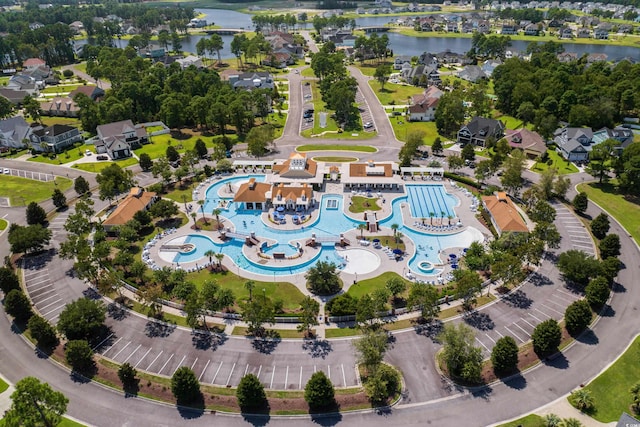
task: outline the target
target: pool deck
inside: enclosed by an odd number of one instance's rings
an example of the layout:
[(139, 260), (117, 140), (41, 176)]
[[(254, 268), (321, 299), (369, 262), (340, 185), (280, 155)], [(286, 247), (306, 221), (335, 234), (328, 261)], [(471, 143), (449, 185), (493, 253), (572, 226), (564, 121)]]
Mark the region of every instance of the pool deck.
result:
[[(435, 274), (409, 274), (408, 262), (417, 251), (412, 239), (404, 238), (405, 254), (397, 259), (385, 253), (383, 249), (360, 241), (367, 238), (389, 236), (383, 243), (393, 249), (393, 229), (381, 226), (377, 233), (371, 233), (367, 230), (348, 229), (344, 231), (344, 237), (351, 244), (343, 248), (337, 247), (339, 253), (348, 254), (349, 248), (357, 248), (375, 253), (380, 260), (380, 265), (374, 269), (366, 268), (367, 273), (341, 273), (345, 291), (359, 280), (374, 278), (387, 271), (392, 271), (404, 277), (436, 283), (444, 280), (451, 271), (447, 253), (462, 254), (462, 247), (444, 248), (440, 254), (441, 264), (434, 264), (439, 271)], [(490, 237), (489, 233), (476, 218), (472, 202), (476, 199), (467, 190), (447, 180), (441, 181), (412, 181), (411, 184), (424, 185), (442, 184), (448, 193), (456, 196), (460, 201), (455, 207), (457, 217), (450, 220), (454, 226), (450, 229), (442, 230), (423, 226), (422, 218), (412, 218), (409, 203), (401, 203), (402, 222), (405, 226), (419, 232), (437, 235), (443, 235), (460, 232), (470, 226), (482, 231), (486, 239)], [(169, 234), (156, 238), (145, 250), (149, 265), (157, 267), (181, 268), (187, 271), (203, 270), (210, 262), (207, 256), (196, 261), (177, 264), (169, 261), (170, 256), (160, 255), (160, 248), (175, 241), (183, 241), (190, 234), (204, 235), (218, 243), (222, 243), (220, 233), (216, 231), (195, 230), (190, 223)], [(316, 257), (320, 248), (306, 247), (307, 239), (293, 239), (284, 243), (299, 243), (303, 253), (294, 259), (268, 259), (260, 250), (260, 245), (243, 246), (243, 255), (253, 263), (274, 265), (284, 268), (304, 263)], [(267, 281), (275, 280), (291, 282), (304, 293), (308, 294), (304, 273), (284, 276), (275, 276), (269, 273), (259, 274), (241, 270), (229, 256), (225, 256), (221, 264), (228, 270), (248, 279)], [(353, 192), (344, 192), (342, 184), (327, 183), (324, 192), (316, 192), (316, 197), (319, 201), (325, 193), (343, 195), (343, 211), (348, 217), (357, 221), (363, 221), (364, 213), (352, 213), (348, 210)], [(273, 209), (262, 213), (261, 218), (266, 225), (277, 230), (289, 230), (302, 229), (307, 224), (314, 224), (320, 210), (316, 208), (305, 214), (310, 218), (304, 223), (294, 224), (289, 215), (285, 224), (275, 224), (268, 218)], [(406, 192), (383, 192), (377, 203), (382, 209), (375, 211), (379, 221), (392, 214), (392, 203), (394, 199), (405, 196)], [(222, 198), (231, 198), (237, 189), (237, 185), (231, 184), (230, 188), (224, 185), (217, 194)], [(224, 209), (220, 217), (225, 229), (236, 232), (233, 222), (226, 218)], [(205, 198), (208, 185), (201, 185), (194, 191), (194, 195), (201, 200)], [(434, 227), (441, 224), (448, 227), (449, 219), (434, 217), (433, 222)], [(261, 242), (266, 241), (270, 244), (274, 242), (257, 234), (256, 239)], [(425, 224), (430, 225), (432, 219), (426, 219)], [(215, 265), (218, 261), (213, 257), (211, 264)], [(206, 218), (214, 217), (205, 213)], [(206, 183), (213, 184), (215, 180)]]

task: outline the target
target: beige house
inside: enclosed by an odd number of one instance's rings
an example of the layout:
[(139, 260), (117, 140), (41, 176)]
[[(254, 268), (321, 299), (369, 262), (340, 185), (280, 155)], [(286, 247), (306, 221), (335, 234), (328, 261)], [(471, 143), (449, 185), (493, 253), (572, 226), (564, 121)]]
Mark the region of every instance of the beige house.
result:
[(114, 231), (114, 228), (125, 224), (132, 219), (137, 212), (143, 210), (147, 210), (157, 199), (156, 193), (146, 191), (142, 188), (137, 187), (133, 187), (128, 195), (122, 200), (121, 200), (116, 208), (102, 224), (103, 227), (106, 232), (110, 232)]
[(490, 217), (491, 221), (499, 236), (506, 232), (519, 233), (525, 233), (530, 232), (525, 221), (520, 212), (505, 192), (496, 192), (494, 195), (482, 197), (483, 206), (487, 211)]

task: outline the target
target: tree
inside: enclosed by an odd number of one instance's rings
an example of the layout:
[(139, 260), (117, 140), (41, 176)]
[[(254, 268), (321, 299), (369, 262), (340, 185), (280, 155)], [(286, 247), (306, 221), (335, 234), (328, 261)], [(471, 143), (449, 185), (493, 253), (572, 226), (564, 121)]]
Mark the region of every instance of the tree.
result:
[(17, 323), (26, 323), (33, 314), (30, 300), (21, 290), (13, 289), (4, 297), (4, 307), (6, 312), (13, 317)]
[(601, 213), (593, 219), (591, 223), (591, 230), (594, 236), (598, 239), (603, 239), (608, 232), (610, 227), (609, 217), (605, 213)]
[(573, 207), (575, 212), (579, 214), (583, 214), (587, 209), (588, 205), (588, 197), (586, 193), (584, 192), (579, 192), (574, 198), (572, 202)]
[(532, 339), (534, 350), (539, 357), (542, 358), (550, 355), (556, 352), (560, 344), (562, 335), (560, 327), (555, 319), (547, 319), (536, 326), (532, 334)]
[(461, 169), (464, 165), (464, 159), (460, 156), (456, 154), (447, 157), (447, 159), (448, 165), (450, 170), (455, 173), (455, 171)]
[(15, 289), (20, 290), (20, 282), (18, 277), (13, 270), (8, 267), (4, 266), (0, 268), (0, 289), (6, 296), (10, 291)]
[(55, 328), (45, 319), (37, 315), (33, 315), (29, 320), (27, 325), (31, 335), (36, 341), (38, 347), (44, 351), (48, 351), (56, 347), (59, 343)]
[(8, 99), (4, 97), (0, 97), (0, 119), (3, 119), (11, 117), (13, 115), (14, 107), (12, 103)]
[(263, 325), (266, 323), (273, 324), (275, 323), (275, 309), (270, 300), (265, 298), (262, 300), (257, 299), (247, 302), (242, 305), (242, 319), (248, 324), (247, 332), (255, 336), (259, 336), (264, 334), (264, 329)]
[(252, 128), (247, 135), (246, 140), (245, 140), (248, 146), (248, 152), (257, 157), (263, 157), (267, 152), (268, 145), (273, 142), (274, 136), (274, 128), (270, 125), (265, 125)]
[(305, 277), (307, 281), (307, 286), (310, 291), (318, 295), (331, 295), (337, 293), (343, 286), (336, 270), (337, 266), (333, 263), (323, 261), (319, 261), (316, 265), (308, 270)]
[(118, 376), (122, 384), (125, 391), (127, 390), (136, 389), (138, 382), (137, 375), (137, 371), (132, 365), (128, 363), (121, 364), (118, 370)]
[(554, 208), (546, 201), (541, 199), (534, 206), (529, 212), (530, 219), (536, 222), (547, 222), (551, 223), (555, 220), (556, 212)]
[(473, 144), (466, 144), (461, 151), (461, 157), (465, 160), (470, 162), (475, 160), (476, 154), (475, 155), (475, 150)]
[(575, 335), (581, 332), (590, 324), (592, 317), (592, 313), (589, 304), (586, 300), (581, 299), (574, 302), (567, 307), (565, 311), (565, 326), (567, 330), (571, 335)]
[(561, 427), (562, 425), (562, 419), (558, 416), (556, 414), (550, 413), (552, 414), (547, 414), (544, 418), (544, 427)]
[(16, 383), (15, 390), (11, 395), (11, 407), (4, 415), (5, 426), (38, 426), (53, 427), (58, 425), (62, 421), (62, 417), (66, 412), (69, 400), (62, 393), (54, 391), (47, 383), (41, 383), (36, 377), (25, 377)]
[(451, 377), (458, 377), (464, 380), (473, 383), (480, 382), (481, 366), (483, 358), (481, 349), (474, 346), (475, 340), (475, 336), (472, 330), (464, 324), (446, 324), (437, 339), (443, 344), (443, 360)]
[(57, 209), (62, 209), (66, 207), (67, 207), (67, 201), (65, 196), (64, 193), (57, 188), (53, 191), (52, 197), (52, 201), (54, 205)]
[(437, 156), (442, 154), (444, 150), (441, 139), (440, 137), (436, 137), (431, 148), (433, 155)]
[(200, 384), (194, 372), (188, 366), (182, 366), (175, 371), (171, 379), (171, 390), (179, 405), (192, 403), (201, 399), (202, 395), (200, 389)]
[(408, 135), (407, 140), (401, 149), (399, 153), (399, 158), (401, 166), (410, 166), (415, 155), (419, 147), (423, 145), (425, 133), (421, 131), (413, 131)]
[(493, 162), (490, 160), (485, 160), (478, 162), (475, 170), (474, 175), (477, 181), (481, 183), (484, 183), (486, 179), (493, 175), (494, 171)]
[(630, 392), (632, 395), (632, 403), (631, 407), (632, 411), (636, 414), (640, 414), (640, 383), (636, 383), (630, 390)]
[(49, 244), (52, 234), (51, 230), (48, 229), (39, 224), (27, 226), (20, 226), (14, 223), (9, 229), (8, 236), (8, 240), (11, 246), (11, 251), (14, 253), (24, 253), (35, 252), (43, 249), (43, 247)]
[(149, 209), (149, 213), (154, 217), (159, 217), (163, 219), (163, 220), (167, 220), (172, 217), (178, 214), (178, 206), (174, 201), (166, 199), (161, 199), (152, 205)]
[(208, 154), (208, 150), (205, 143), (202, 139), (198, 138), (196, 141), (194, 148), (198, 155), (198, 157), (203, 158)]
[(518, 346), (514, 339), (510, 336), (505, 336), (498, 339), (498, 340), (492, 350), (491, 355), (491, 359), (494, 371), (499, 375), (511, 372), (517, 368), (518, 360)]
[(374, 74), (374, 78), (380, 83), (381, 87), (381, 91), (384, 91), (384, 86), (387, 81), (388, 81), (389, 77), (391, 71), (389, 66), (385, 64), (380, 64), (375, 70)]
[(306, 296), (301, 303), (301, 311), (298, 316), (299, 322), (300, 322), (297, 327), (298, 331), (302, 332), (306, 332), (307, 336), (311, 335), (311, 327), (318, 325), (318, 316), (320, 307), (318, 302), (310, 297), (311, 296)]
[(524, 183), (522, 176), (525, 163), (525, 158), (524, 153), (520, 150), (514, 150), (509, 158), (505, 160), (503, 168), (503, 175), (501, 178), (501, 182), (507, 191), (516, 196), (517, 196)]
[(119, 194), (126, 192), (133, 186), (133, 175), (131, 171), (122, 169), (118, 164), (114, 163), (103, 169), (95, 178), (99, 185), (99, 196), (101, 200), (112, 200)]
[(578, 409), (581, 411), (587, 411), (593, 409), (595, 406), (595, 400), (588, 389), (581, 388), (570, 393), (570, 397), (569, 398), (576, 407)]
[(305, 387), (304, 397), (311, 409), (315, 409), (327, 407), (334, 404), (335, 400), (335, 392), (334, 387), (330, 379), (325, 375), (323, 371), (316, 371), (310, 378)]
[(612, 257), (616, 257), (620, 255), (621, 248), (620, 237), (616, 234), (608, 234), (601, 240), (598, 246), (600, 253), (600, 258), (604, 259)]
[(32, 202), (27, 206), (26, 215), (27, 224), (32, 225), (38, 224), (45, 226), (47, 221), (47, 216), (45, 210), (39, 205), (35, 202)]
[(564, 427), (583, 427), (583, 425), (581, 421), (575, 418), (569, 417), (571, 418), (566, 418), (562, 420), (562, 422), (561, 426)]
[(368, 329), (362, 337), (354, 341), (353, 344), (355, 349), (357, 361), (365, 367), (370, 374), (375, 372), (381, 363), (387, 350), (389, 345), (387, 332), (385, 330), (381, 329), (374, 330)]
[(141, 153), (139, 156), (139, 164), (141, 168), (144, 171), (150, 171), (153, 165), (153, 161), (148, 153)]
[(435, 112), (435, 121), (438, 133), (438, 134), (452, 137), (456, 134), (464, 122), (465, 112), (462, 95), (458, 89), (451, 92), (445, 92), (440, 99)]
[(103, 326), (105, 319), (105, 308), (102, 302), (85, 298), (80, 298), (68, 304), (67, 304), (60, 314), (57, 326), (58, 330), (66, 336), (70, 340), (90, 340), (98, 334)]
[(435, 286), (416, 282), (411, 285), (409, 292), (408, 303), (409, 307), (419, 306), (421, 310), (421, 317), (426, 321), (430, 322), (435, 318), (436, 318), (440, 310), (438, 302), (438, 291)]
[(471, 310), (477, 301), (476, 297), (482, 288), (482, 280), (478, 273), (474, 271), (458, 269), (454, 271), (454, 279), (456, 283), (456, 298), (463, 300), (462, 305), (464, 309), (468, 311)]
[(83, 177), (79, 176), (75, 179), (74, 184), (74, 189), (78, 195), (83, 195), (89, 192), (89, 190), (90, 190), (88, 181)]
[(584, 288), (588, 283), (590, 279), (597, 276), (600, 272), (600, 266), (597, 260), (583, 251), (575, 250), (570, 250), (559, 254), (557, 266), (565, 279), (566, 280), (576, 285), (580, 288)]
[(258, 378), (253, 374), (248, 374), (243, 376), (236, 390), (236, 397), (239, 405), (242, 411), (246, 411), (259, 410), (265, 408), (268, 404), (268, 403), (264, 387)]
[(72, 368), (75, 371), (86, 374), (90, 373), (95, 367), (95, 363), (93, 359), (93, 350), (86, 340), (80, 339), (82, 340), (70, 340), (65, 345), (65, 357), (67, 362)]
[(398, 277), (393, 277), (386, 281), (385, 287), (390, 293), (393, 299), (396, 300), (399, 295), (405, 292), (407, 288), (407, 284), (402, 278)]
[(609, 178), (609, 173), (614, 163), (613, 161), (620, 147), (620, 143), (615, 139), (610, 138), (598, 144), (594, 145), (592, 149), (589, 153), (589, 162), (587, 168), (587, 172), (598, 179), (600, 184), (601, 183)]
[(25, 96), (22, 104), (25, 114), (30, 117), (35, 122), (40, 122), (41, 114), (42, 112), (39, 101), (37, 101), (33, 96), (28, 95)]
[(610, 293), (609, 283), (605, 277), (599, 276), (590, 281), (585, 290), (585, 297), (587, 301), (594, 309), (598, 309), (604, 305), (607, 301), (609, 297)]
[(326, 306), (326, 310), (333, 316), (338, 316), (355, 315), (357, 310), (358, 299), (353, 297), (348, 293), (343, 293), (333, 298), (328, 302)]

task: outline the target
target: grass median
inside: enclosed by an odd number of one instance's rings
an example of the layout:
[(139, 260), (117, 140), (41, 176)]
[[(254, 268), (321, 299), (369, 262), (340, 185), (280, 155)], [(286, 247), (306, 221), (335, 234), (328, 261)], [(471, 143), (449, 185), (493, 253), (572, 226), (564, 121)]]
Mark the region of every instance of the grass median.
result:
[(340, 144), (307, 144), (296, 147), (297, 152), (322, 151), (349, 151), (370, 153), (374, 153), (378, 151), (375, 147), (369, 146), (354, 145)]
[(12, 206), (25, 206), (31, 202), (40, 202), (49, 199), (56, 188), (64, 192), (72, 186), (73, 182), (69, 178), (58, 177), (53, 181), (46, 182), (24, 178), (14, 176), (0, 175), (0, 197), (8, 197)]

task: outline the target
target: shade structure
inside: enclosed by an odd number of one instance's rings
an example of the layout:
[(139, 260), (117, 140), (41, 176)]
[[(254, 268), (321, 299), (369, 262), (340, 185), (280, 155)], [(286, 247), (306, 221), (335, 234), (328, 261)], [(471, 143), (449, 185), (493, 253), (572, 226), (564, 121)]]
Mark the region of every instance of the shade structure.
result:
[(404, 253), (403, 252), (401, 249), (395, 248), (397, 249), (393, 249), (393, 253), (396, 255), (400, 255)]

